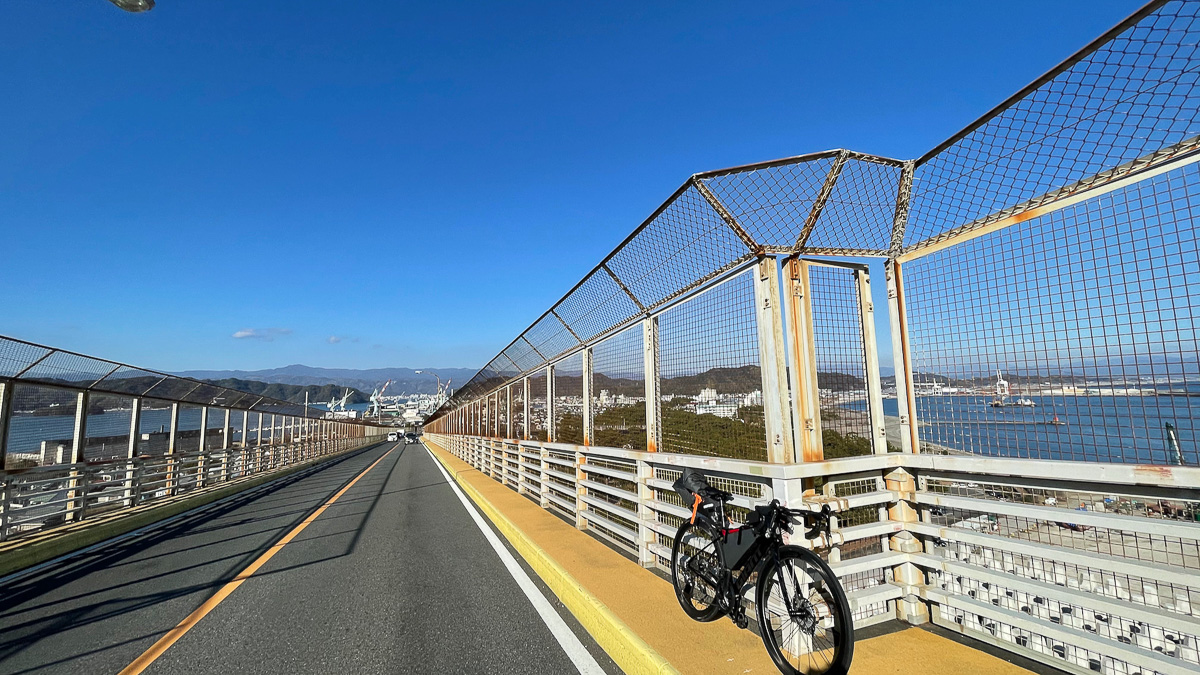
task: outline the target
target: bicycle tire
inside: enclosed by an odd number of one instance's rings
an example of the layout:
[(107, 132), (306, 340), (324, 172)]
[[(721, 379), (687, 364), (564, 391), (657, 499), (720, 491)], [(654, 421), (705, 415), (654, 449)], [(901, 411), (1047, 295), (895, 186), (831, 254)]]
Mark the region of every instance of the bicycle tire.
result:
[[(778, 560), (769, 557), (760, 570), (756, 591), (757, 619), (764, 644), (773, 661), (784, 675), (847, 675), (852, 661), (854, 642), (853, 620), (846, 594), (835, 574), (821, 558), (810, 550), (796, 546), (784, 546), (779, 549)], [(782, 598), (785, 591), (792, 594), (793, 607), (801, 606), (793, 615), (787, 612)], [(777, 589), (781, 589), (772, 604), (772, 595)], [(796, 593), (807, 586), (802, 597)], [(795, 645), (796, 649), (786, 650), (788, 644)], [(790, 570), (787, 575), (781, 574), (786, 567)], [(797, 576), (804, 575), (809, 583)]]
[(691, 618), (699, 622), (711, 622), (725, 615), (718, 603), (718, 590), (706, 582), (707, 592), (694, 583), (699, 577), (686, 569), (680, 571), (680, 553), (685, 541), (691, 544), (693, 540), (702, 540), (711, 545), (711, 549), (704, 552), (709, 556), (708, 563), (715, 567), (719, 565), (716, 550), (716, 540), (701, 528), (697, 528), (690, 523), (685, 522), (677, 531), (672, 548), (671, 565), (671, 576), (677, 599), (685, 613)]

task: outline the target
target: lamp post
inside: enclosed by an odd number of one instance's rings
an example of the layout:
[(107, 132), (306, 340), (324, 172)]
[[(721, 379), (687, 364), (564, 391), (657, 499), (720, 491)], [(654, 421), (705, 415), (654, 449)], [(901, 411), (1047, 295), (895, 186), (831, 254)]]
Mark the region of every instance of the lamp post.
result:
[[(442, 387), (440, 377), (435, 373), (431, 372), (427, 374), (433, 375), (437, 380), (437, 390), (435, 396), (441, 396)], [(426, 372), (422, 370), (416, 370), (414, 374), (423, 374)]]

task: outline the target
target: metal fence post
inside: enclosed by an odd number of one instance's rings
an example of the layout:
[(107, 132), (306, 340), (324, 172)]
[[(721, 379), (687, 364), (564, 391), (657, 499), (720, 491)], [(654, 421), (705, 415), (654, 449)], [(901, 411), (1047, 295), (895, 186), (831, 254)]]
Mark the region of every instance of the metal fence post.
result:
[(588, 446), (593, 445), (593, 405), (592, 400), (593, 378), (592, 373), (593, 365), (592, 361), (593, 353), (591, 347), (586, 347), (582, 353), (582, 386), (583, 408), (582, 420), (583, 428), (583, 445)]
[(198, 445), (199, 458), (197, 462), (196, 483), (195, 487), (199, 489), (204, 487), (207, 468), (207, 440), (209, 412), (209, 406), (201, 406), (200, 431), (200, 437)]
[(863, 340), (866, 383), (873, 450), (877, 454), (884, 454), (888, 453), (886, 427), (882, 401), (882, 391), (878, 353), (878, 345), (875, 329), (873, 300), (871, 294), (869, 273), (865, 268), (854, 272), (859, 298), (860, 319)]
[(808, 266), (806, 262), (798, 258), (790, 258), (785, 266), (788, 289), (790, 335), (789, 346), (792, 354), (790, 371), (792, 396), (791, 411), (800, 461), (814, 462), (823, 460), (816, 359)]
[(555, 367), (552, 363), (546, 366), (547, 391), (546, 404), (546, 414), (547, 442), (555, 442), (556, 438), (555, 420), (557, 404), (555, 400), (555, 390), (554, 381)]
[(231, 434), (231, 422), (232, 410), (225, 408), (222, 429), (222, 456), (220, 474), (220, 480), (226, 483), (229, 479), (229, 462), (232, 449)]
[(165, 485), (167, 495), (172, 495), (176, 493), (176, 474), (177, 470), (175, 457), (177, 446), (177, 439), (179, 423), (180, 403), (171, 403), (168, 439), (168, 446), (166, 451), (167, 461), (167, 473)]
[(140, 436), (141, 419), (143, 402), (141, 398), (134, 398), (131, 405), (130, 426), (127, 449), (127, 466), (123, 497), (127, 508), (132, 508), (136, 503), (135, 473), (137, 468), (136, 461)]
[(530, 425), (530, 386), (528, 376), (522, 378), (523, 394), (522, 400), (523, 404), (523, 414), (522, 437), (525, 440), (531, 440)]
[(513, 430), (512, 392), (512, 385), (510, 384), (504, 388), (506, 400), (505, 408), (506, 410), (506, 428), (505, 437), (509, 439), (514, 439)]
[(256, 428), (256, 434), (254, 452), (254, 473), (262, 471), (263, 439), (263, 427), (265, 414), (259, 411)]
[(79, 471), (75, 465), (83, 461), (87, 429), (87, 416), (90, 400), (88, 391), (81, 391), (76, 394), (76, 406), (74, 420), (71, 453), (69, 462), (72, 466), (69, 476), (68, 489), (65, 519), (69, 521), (83, 519), (83, 502), (86, 502), (87, 482), (87, 476), (85, 472)]
[[(6, 461), (9, 431), (11, 418), (15, 384), (11, 382), (0, 382), (0, 470), (4, 470), (6, 466)], [(0, 535), (4, 530), (0, 529)]]
[(648, 316), (642, 320), (643, 331), (646, 428), (646, 444), (648, 452), (657, 452), (661, 446), (661, 427), (659, 348), (658, 317)]
[(893, 357), (901, 433), (902, 450), (907, 453), (919, 452), (920, 446), (918, 432), (915, 392), (911, 359), (905, 301), (900, 261), (892, 259), (885, 263)]
[(782, 306), (779, 289), (777, 260), (773, 257), (766, 257), (759, 261), (754, 279), (758, 341), (761, 369), (763, 406), (767, 438), (768, 461), (774, 463), (795, 463), (795, 456), (787, 382), (788, 371), (784, 347)]

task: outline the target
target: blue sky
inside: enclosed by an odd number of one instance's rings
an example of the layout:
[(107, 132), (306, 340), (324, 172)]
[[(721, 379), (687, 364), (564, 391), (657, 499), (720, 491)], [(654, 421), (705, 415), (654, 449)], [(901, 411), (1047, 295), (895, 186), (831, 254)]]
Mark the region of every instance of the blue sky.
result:
[(836, 147), (910, 159), (932, 147), (1136, 9), (1136, 2), (622, 3), (457, 3), (162, 0), (150, 14), (129, 15), (100, 0), (7, 0), (0, 9), (0, 91), (4, 91), (0, 159), (0, 285), (5, 289), (0, 333), (159, 369), (266, 368), (297, 362), (326, 367), (481, 366), (561, 295), (693, 172)]

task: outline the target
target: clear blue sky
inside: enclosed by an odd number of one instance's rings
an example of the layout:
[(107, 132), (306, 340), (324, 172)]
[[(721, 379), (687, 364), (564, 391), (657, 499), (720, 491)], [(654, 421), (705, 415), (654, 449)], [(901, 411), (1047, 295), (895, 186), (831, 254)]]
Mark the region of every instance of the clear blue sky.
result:
[(161, 0), (150, 14), (127, 15), (103, 0), (6, 0), (0, 8), (0, 86), (4, 105), (0, 152), (0, 333), (160, 369), (275, 367), (295, 362), (327, 367), (480, 366), (563, 293), (693, 172), (835, 147), (909, 159), (932, 147), (1136, 9), (1137, 1), (1086, 0), (1054, 2), (502, 3), (319, 2), (311, 0)]

